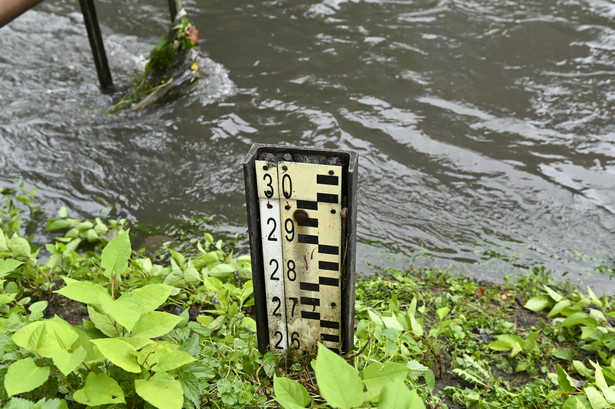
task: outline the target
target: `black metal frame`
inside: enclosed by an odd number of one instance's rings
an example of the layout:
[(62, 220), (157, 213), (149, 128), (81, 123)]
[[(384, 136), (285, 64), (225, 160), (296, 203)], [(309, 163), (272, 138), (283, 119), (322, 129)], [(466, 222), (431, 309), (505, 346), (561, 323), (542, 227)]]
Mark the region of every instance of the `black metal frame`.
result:
[(342, 353), (347, 353), (353, 349), (354, 342), (355, 280), (356, 248), (356, 229), (358, 174), (358, 155), (353, 152), (329, 149), (324, 149), (279, 145), (254, 144), (249, 151), (243, 162), (243, 166), (246, 190), (246, 200), (247, 208), (255, 303), (254, 310), (257, 332), (258, 347), (260, 352), (264, 353), (269, 348), (269, 337), (266, 308), (266, 300), (264, 280), (264, 270), (262, 257), (261, 236), (259, 209), (256, 180), (255, 161), (261, 159), (261, 155), (288, 156), (292, 157), (297, 156), (328, 159), (333, 158), (341, 160), (343, 168), (342, 189), (342, 206), (347, 208), (344, 236), (346, 252), (341, 273), (342, 277)]

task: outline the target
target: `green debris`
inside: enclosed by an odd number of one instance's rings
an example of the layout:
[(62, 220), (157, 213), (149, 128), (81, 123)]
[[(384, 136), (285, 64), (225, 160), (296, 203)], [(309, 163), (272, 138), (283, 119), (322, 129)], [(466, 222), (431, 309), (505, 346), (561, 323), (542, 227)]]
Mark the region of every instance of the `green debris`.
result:
[(139, 111), (154, 103), (173, 100), (192, 91), (201, 75), (197, 58), (199, 54), (196, 46), (198, 39), (198, 31), (183, 12), (179, 14), (174, 24), (167, 33), (163, 34), (150, 54), (149, 59), (142, 76), (137, 79), (135, 85), (125, 93), (119, 101), (109, 109), (109, 113), (115, 113), (128, 108), (134, 111)]

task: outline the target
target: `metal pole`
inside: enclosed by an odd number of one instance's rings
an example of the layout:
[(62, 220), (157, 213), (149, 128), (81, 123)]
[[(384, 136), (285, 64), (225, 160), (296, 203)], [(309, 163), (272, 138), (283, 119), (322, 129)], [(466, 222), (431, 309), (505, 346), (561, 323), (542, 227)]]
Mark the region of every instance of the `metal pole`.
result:
[(171, 22), (174, 22), (177, 15), (179, 11), (183, 8), (182, 1), (183, 0), (168, 0)]
[(104, 93), (113, 91), (113, 85), (111, 73), (108, 64), (100, 30), (94, 4), (93, 0), (79, 0), (91, 47), (98, 76), (101, 88)]

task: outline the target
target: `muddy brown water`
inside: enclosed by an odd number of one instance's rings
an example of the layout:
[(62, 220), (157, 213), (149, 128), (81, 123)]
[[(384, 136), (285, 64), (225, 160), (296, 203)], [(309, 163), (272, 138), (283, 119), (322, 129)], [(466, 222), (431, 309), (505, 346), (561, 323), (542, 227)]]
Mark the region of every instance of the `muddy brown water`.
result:
[[(66, 204), (72, 216), (91, 217), (110, 212), (140, 222), (159, 224), (213, 215), (220, 237), (245, 236), (246, 222), (241, 162), (252, 143), (278, 143), (354, 150), (361, 156), (358, 231), (359, 271), (369, 273), (374, 265), (456, 265), (462, 273), (494, 281), (541, 264), (561, 275), (612, 293), (615, 283), (595, 271), (597, 266), (614, 264), (615, 218), (615, 2), (603, 0), (415, 1), (339, 0), (246, 2), (233, 0), (187, 1), (184, 5), (200, 33), (204, 79), (194, 94), (153, 110), (109, 116), (103, 112), (119, 95), (101, 95), (77, 1), (47, 0), (0, 30), (0, 186), (10, 186), (20, 177), (39, 188), (38, 201), (49, 214)], [(96, 0), (96, 5), (117, 90), (127, 88), (169, 22), (166, 1)]]

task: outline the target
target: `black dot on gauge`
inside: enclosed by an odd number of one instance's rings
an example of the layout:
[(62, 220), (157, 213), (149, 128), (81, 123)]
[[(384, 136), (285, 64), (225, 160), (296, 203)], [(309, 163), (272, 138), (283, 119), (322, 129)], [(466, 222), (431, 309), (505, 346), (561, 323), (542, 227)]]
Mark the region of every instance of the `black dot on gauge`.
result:
[(328, 174), (329, 172), (329, 175), (334, 175), (334, 171), (333, 170), (329, 170)]
[(331, 307), (335, 308), (337, 305), (335, 302), (332, 302), (331, 305)]
[(263, 170), (266, 170), (264, 171), (268, 170), (268, 166), (266, 165), (264, 165), (263, 168)]
[(286, 171), (288, 170), (288, 167), (285, 165), (283, 165), (282, 168), (285, 172)]
[(287, 204), (286, 206), (285, 204), (285, 209), (288, 210), (292, 209), (291, 208), (291, 206)]
[(269, 209), (273, 208), (273, 205), (272, 204), (268, 202), (266, 206), (267, 206), (268, 210)]
[(331, 214), (336, 214), (336, 210), (335, 209), (331, 209)]

